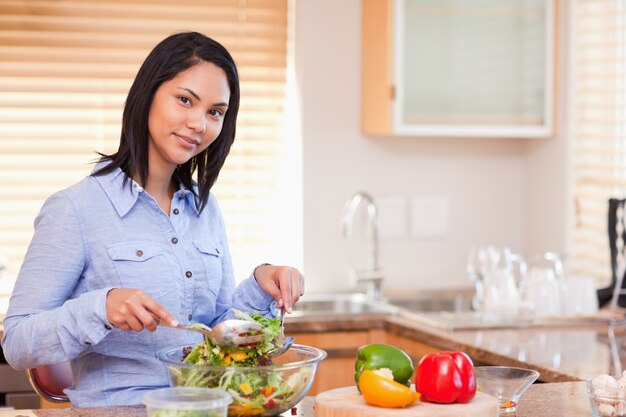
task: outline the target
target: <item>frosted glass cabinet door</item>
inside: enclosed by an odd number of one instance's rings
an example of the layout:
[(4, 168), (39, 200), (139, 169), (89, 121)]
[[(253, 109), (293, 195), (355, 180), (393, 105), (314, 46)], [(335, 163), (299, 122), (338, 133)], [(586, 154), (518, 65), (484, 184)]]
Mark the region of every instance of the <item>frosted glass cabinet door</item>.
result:
[[(553, 130), (554, 62), (554, 29), (555, 7), (554, 0), (389, 0), (387, 23), (382, 10), (372, 13), (373, 2), (382, 0), (363, 0), (363, 30), (370, 32), (377, 18), (382, 26), (389, 24), (390, 61), (389, 76), (392, 87), (390, 96), (389, 133), (393, 135), (472, 137), (550, 137)], [(363, 40), (376, 49), (375, 41), (364, 34)], [(366, 77), (366, 82), (370, 83), (382, 77)], [(368, 44), (363, 44), (363, 52), (368, 56)], [(383, 133), (380, 129), (371, 133)]]

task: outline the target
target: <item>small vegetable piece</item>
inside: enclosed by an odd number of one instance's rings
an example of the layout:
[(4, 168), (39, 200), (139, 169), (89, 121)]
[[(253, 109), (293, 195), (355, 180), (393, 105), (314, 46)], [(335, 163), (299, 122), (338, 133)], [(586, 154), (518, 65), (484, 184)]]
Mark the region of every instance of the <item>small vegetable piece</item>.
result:
[(358, 388), (360, 376), (364, 370), (375, 370), (383, 368), (389, 368), (393, 374), (393, 378), (396, 382), (410, 387), (410, 379), (414, 372), (413, 364), (409, 356), (402, 350), (394, 346), (386, 344), (368, 344), (359, 348), (355, 365), (355, 381)]
[(252, 393), (253, 391), (249, 384), (245, 383), (241, 383), (239, 386), (241, 391), (245, 394), (248, 395)]
[(391, 379), (386, 377), (385, 373), (369, 370), (365, 370), (360, 374), (359, 385), (364, 401), (368, 404), (388, 408), (396, 408), (405, 407), (411, 404), (419, 398), (419, 394), (415, 392), (410, 388)]
[(415, 380), (415, 390), (421, 394), (421, 401), (441, 403), (467, 403), (474, 398), (476, 391), (476, 379), (473, 364), (468, 355), (463, 352), (455, 351), (446, 351), (424, 355), (418, 365)]
[(517, 403), (516, 402), (511, 400), (507, 400), (499, 405), (501, 409), (502, 408), (505, 408), (516, 407)]
[(239, 362), (245, 361), (247, 359), (248, 355), (246, 352), (240, 351), (236, 351), (234, 352), (230, 352), (229, 354), (232, 360)]

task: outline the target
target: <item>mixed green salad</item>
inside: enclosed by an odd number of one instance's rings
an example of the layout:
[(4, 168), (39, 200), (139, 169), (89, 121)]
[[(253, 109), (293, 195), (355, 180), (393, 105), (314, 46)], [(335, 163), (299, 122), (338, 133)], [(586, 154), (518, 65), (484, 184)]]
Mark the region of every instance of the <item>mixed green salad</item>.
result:
[[(271, 350), (281, 345), (284, 338), (279, 318), (266, 318), (255, 312), (249, 314), (239, 311), (234, 312), (239, 319), (255, 321), (264, 327), (258, 332), (268, 334), (266, 339), (254, 346), (243, 348), (226, 348), (218, 346), (207, 338), (202, 342), (183, 351), (183, 363), (201, 366), (197, 368), (179, 368), (170, 371), (178, 386), (204, 387), (221, 389), (230, 393), (233, 400), (228, 409), (228, 416), (234, 417), (274, 415), (290, 408), (308, 381), (312, 370), (308, 367), (291, 368), (283, 371), (274, 368), (271, 358), (266, 354)], [(204, 366), (216, 366), (223, 367), (214, 370), (201, 367)]]
[(266, 355), (269, 351), (275, 348), (280, 347), (283, 341), (283, 333), (279, 318), (267, 318), (255, 312), (249, 314), (238, 310), (232, 309), (238, 319), (259, 323), (263, 328), (259, 331), (251, 334), (261, 333), (267, 336), (260, 342), (255, 345), (246, 348), (232, 347), (220, 347), (207, 338), (201, 343), (192, 348), (189, 352), (185, 351), (185, 363), (200, 365), (227, 366), (262, 366), (271, 365), (271, 359)]

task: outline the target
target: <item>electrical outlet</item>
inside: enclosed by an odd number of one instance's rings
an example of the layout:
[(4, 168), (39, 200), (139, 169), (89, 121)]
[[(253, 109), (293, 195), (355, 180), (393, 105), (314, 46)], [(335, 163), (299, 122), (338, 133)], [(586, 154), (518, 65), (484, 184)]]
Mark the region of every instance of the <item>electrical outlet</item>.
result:
[(443, 195), (438, 197), (411, 197), (411, 235), (414, 237), (425, 237), (430, 238), (447, 236), (448, 230), (448, 225), (449, 207), (448, 198)]

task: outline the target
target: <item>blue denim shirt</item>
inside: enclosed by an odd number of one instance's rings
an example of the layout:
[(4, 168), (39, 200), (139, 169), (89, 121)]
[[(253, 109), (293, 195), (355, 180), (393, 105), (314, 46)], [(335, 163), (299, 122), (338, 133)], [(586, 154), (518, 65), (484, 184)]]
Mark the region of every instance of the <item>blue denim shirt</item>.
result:
[(199, 214), (191, 191), (182, 189), (173, 196), (169, 217), (149, 194), (133, 181), (123, 183), (124, 175), (120, 169), (110, 174), (96, 177), (90, 176), (73, 186), (52, 195), (45, 203), (35, 221), (35, 232), (17, 279), (5, 320), (2, 346), (8, 363), (17, 370), (70, 360), (75, 383), (66, 392), (74, 406), (95, 406), (140, 404), (144, 391), (169, 385), (167, 371), (154, 355), (160, 349), (202, 341), (201, 335), (160, 327), (154, 332), (128, 332), (112, 327), (107, 321), (105, 307), (106, 294), (113, 287), (139, 288), (158, 301), (181, 323), (202, 322), (211, 326), (232, 316), (231, 306), (246, 311), (256, 311), (267, 316), (276, 316), (275, 302), (258, 285), (251, 275), (236, 288), (223, 220), (214, 195), (210, 196), (206, 208)]

